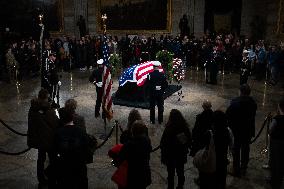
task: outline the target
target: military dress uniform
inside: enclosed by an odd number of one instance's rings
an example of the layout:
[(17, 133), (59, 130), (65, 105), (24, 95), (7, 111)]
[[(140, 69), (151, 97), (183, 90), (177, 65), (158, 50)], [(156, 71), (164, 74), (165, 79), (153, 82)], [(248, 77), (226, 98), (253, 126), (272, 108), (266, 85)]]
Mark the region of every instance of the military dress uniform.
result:
[(248, 56), (246, 56), (248, 53), (248, 51), (246, 50), (243, 52), (244, 54), (242, 61), (240, 73), (240, 85), (246, 84), (247, 83), (250, 70), (250, 61)]
[(102, 82), (103, 76), (103, 67), (100, 66), (103, 64), (103, 59), (99, 59), (97, 62), (97, 63), (99, 67), (93, 71), (91, 77), (90, 75), (89, 81), (95, 85), (96, 86), (96, 90), (97, 96), (95, 108), (95, 117), (99, 117), (100, 115), (100, 110), (102, 101), (103, 91), (103, 80)]
[(61, 84), (59, 80), (59, 76), (58, 76), (56, 67), (55, 62), (51, 59), (48, 57), (52, 56), (56, 56), (55, 53), (50, 50), (46, 50), (44, 54), (45, 58), (46, 57), (44, 62), (42, 66), (42, 76), (41, 87), (48, 90), (49, 93), (52, 100), (55, 98), (59, 91), (59, 87)]
[(159, 72), (159, 70), (155, 68), (161, 66), (161, 63), (157, 61), (154, 61), (153, 66), (154, 64), (154, 68), (155, 70), (148, 75), (148, 81), (150, 92), (150, 96), (149, 94), (150, 100), (150, 120), (153, 125), (155, 122), (155, 108), (156, 104), (158, 108), (158, 121), (160, 125), (163, 121), (164, 101), (163, 95), (166, 88), (167, 88), (168, 84), (165, 76), (164, 73)]

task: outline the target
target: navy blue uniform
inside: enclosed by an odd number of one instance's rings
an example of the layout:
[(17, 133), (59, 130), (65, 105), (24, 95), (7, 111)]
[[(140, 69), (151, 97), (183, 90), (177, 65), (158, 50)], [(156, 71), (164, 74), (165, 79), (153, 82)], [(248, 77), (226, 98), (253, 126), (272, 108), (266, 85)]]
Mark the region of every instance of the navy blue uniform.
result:
[(153, 72), (149, 74), (148, 79), (149, 86), (150, 90), (150, 121), (153, 123), (155, 123), (155, 107), (157, 104), (158, 108), (158, 119), (159, 123), (162, 123), (163, 121), (164, 101), (163, 95), (166, 88), (167, 88), (168, 84), (165, 77), (164, 73), (159, 72), (159, 70), (154, 70)]
[(240, 77), (240, 85), (246, 84), (248, 80), (250, 68), (250, 60), (247, 58), (246, 58), (242, 60), (241, 68)]
[(95, 84), (96, 86), (97, 97), (96, 101), (95, 110), (95, 117), (98, 117), (100, 114), (100, 109), (102, 101), (103, 90), (102, 86), (102, 82), (103, 68), (97, 68), (99, 69), (95, 69), (89, 79), (90, 82)]

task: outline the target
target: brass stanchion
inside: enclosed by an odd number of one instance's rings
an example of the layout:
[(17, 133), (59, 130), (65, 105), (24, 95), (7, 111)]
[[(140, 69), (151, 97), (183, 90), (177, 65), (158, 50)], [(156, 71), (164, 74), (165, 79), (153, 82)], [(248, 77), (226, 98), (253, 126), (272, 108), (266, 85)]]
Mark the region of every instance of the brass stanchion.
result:
[(261, 152), (261, 154), (263, 154), (267, 159), (267, 163), (262, 166), (263, 169), (268, 169), (270, 168), (270, 164), (269, 160), (270, 162), (269, 151), (269, 138), (270, 140), (269, 131), (269, 127), (272, 120), (272, 116), (270, 114), (267, 121), (266, 130), (265, 142), (265, 146), (264, 148)]

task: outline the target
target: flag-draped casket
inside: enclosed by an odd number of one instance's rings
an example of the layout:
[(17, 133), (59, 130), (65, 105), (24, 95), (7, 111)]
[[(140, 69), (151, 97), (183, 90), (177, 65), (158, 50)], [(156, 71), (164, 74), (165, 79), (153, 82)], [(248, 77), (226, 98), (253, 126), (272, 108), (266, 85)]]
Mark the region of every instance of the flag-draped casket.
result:
[[(122, 74), (119, 79), (119, 87), (115, 95), (115, 99), (116, 98), (129, 101), (136, 101), (143, 102), (148, 101), (149, 94), (149, 90), (147, 82), (147, 78), (149, 74), (150, 73), (154, 71), (153, 65), (153, 61), (149, 61), (136, 65), (134, 65), (124, 70)], [(164, 72), (164, 71), (161, 65), (159, 69), (160, 72)]]

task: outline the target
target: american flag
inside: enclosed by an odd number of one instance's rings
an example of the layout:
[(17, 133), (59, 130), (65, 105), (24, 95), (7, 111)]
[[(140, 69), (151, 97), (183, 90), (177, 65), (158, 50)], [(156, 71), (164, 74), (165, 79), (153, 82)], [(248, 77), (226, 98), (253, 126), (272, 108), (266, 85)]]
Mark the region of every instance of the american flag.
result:
[[(148, 61), (137, 65), (132, 66), (126, 69), (121, 76), (119, 80), (119, 86), (123, 86), (124, 85), (128, 82), (136, 82), (138, 86), (143, 86), (147, 78), (148, 74), (154, 71), (153, 64), (153, 62), (152, 61)], [(165, 72), (164, 71), (161, 65), (159, 68), (160, 73), (161, 72)]]
[(108, 120), (112, 119), (113, 115), (112, 104), (112, 96), (111, 92), (112, 88), (111, 69), (111, 66), (109, 60), (109, 48), (107, 42), (107, 37), (108, 36), (104, 35), (103, 40), (103, 44), (102, 48), (103, 54), (103, 63), (104, 67), (103, 78), (103, 89), (102, 104), (102, 108)]

